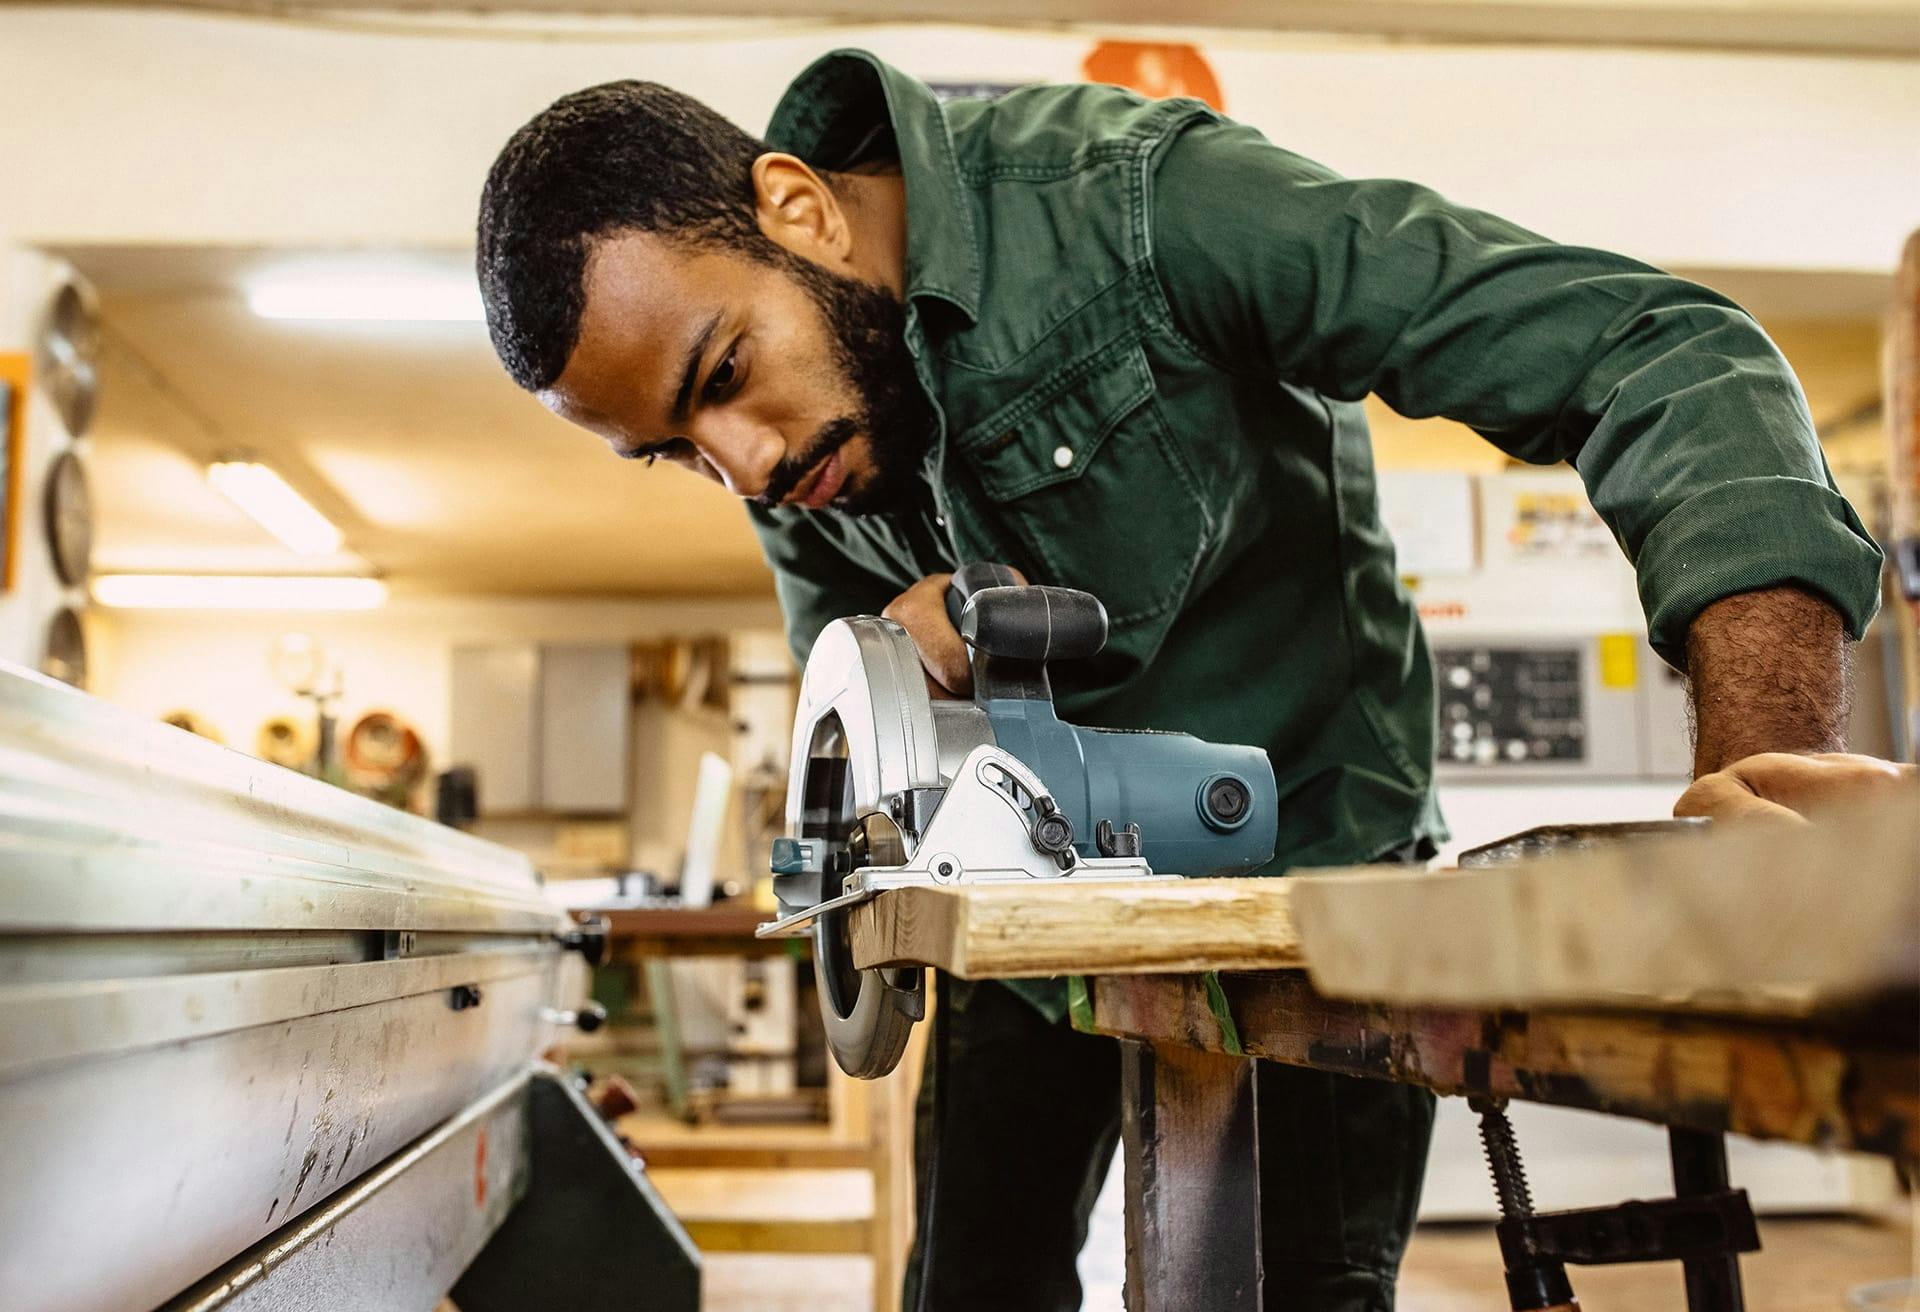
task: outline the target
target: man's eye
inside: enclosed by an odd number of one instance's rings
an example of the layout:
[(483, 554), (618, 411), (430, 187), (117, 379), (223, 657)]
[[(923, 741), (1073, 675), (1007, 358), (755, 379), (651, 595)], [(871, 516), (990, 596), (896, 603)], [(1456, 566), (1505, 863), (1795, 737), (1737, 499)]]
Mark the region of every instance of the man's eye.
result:
[(731, 389), (737, 377), (737, 368), (734, 354), (729, 353), (715, 368), (710, 374), (705, 391), (709, 399), (717, 399)]

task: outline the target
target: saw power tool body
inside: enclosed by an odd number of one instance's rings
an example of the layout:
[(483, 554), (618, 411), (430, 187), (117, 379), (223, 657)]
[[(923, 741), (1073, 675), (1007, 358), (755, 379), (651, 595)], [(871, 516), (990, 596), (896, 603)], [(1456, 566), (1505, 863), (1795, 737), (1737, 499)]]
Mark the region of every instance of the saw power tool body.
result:
[(920, 968), (856, 968), (847, 923), (850, 908), (890, 888), (991, 882), (1140, 880), (1247, 873), (1272, 859), (1278, 800), (1271, 765), (1260, 748), (1210, 743), (1183, 733), (1085, 728), (1056, 716), (1046, 669), (1049, 662), (1090, 658), (1105, 645), (1108, 620), (1098, 600), (1082, 591), (1023, 585), (1002, 565), (972, 565), (955, 574), (948, 610), (970, 651), (975, 693), (969, 702), (930, 698), (916, 646), (901, 625), (869, 615), (834, 621), (821, 632), (804, 671), (795, 727), (784, 836), (774, 842), (772, 868), (781, 917), (758, 931), (763, 936), (811, 935), (822, 1018), (836, 1062), (850, 1075), (874, 1079), (893, 1070), (925, 1005)]

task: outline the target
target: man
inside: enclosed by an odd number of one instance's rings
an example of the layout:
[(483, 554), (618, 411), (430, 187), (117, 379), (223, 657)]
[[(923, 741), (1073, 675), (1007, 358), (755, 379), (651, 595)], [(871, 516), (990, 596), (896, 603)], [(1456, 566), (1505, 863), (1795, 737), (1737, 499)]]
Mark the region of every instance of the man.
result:
[[(627, 81), (567, 96), (514, 135), (492, 169), (480, 208), (478, 266), (495, 346), (516, 381), (626, 458), (671, 461), (748, 499), (800, 660), (832, 617), (884, 610), (915, 635), (932, 682), (965, 692), (965, 655), (940, 606), (947, 573), (964, 560), (1003, 559), (1035, 581), (1084, 588), (1107, 604), (1113, 637), (1102, 656), (1054, 674), (1062, 715), (1089, 725), (1174, 729), (1267, 748), (1280, 786), (1279, 848), (1272, 868), (1427, 856), (1444, 834), (1432, 791), (1433, 705), (1428, 653), (1379, 519), (1361, 397), (1375, 391), (1404, 414), (1455, 417), (1525, 460), (1573, 463), (1637, 569), (1654, 647), (1693, 676), (1700, 775), (1762, 753), (1834, 752), (1844, 742), (1846, 646), (1875, 610), (1881, 557), (1829, 476), (1793, 375), (1755, 322), (1723, 298), (1618, 256), (1565, 247), (1401, 181), (1349, 182), (1190, 100), (1149, 102), (1111, 87), (1044, 87), (942, 108), (923, 85), (864, 52), (836, 52), (807, 69), (785, 94), (763, 143), (670, 89)], [(1077, 1308), (1074, 1259), (1118, 1131), (1117, 1058), (1112, 1045), (1064, 1026), (1062, 993), (1050, 983), (949, 988), (942, 997), (951, 1046), (936, 1190), (927, 1189), (933, 1126), (922, 1116), (920, 1225), (905, 1307)], [(1259, 1071), (1267, 1305), (1297, 1309), (1388, 1309), (1422, 1174), (1433, 1101), (1412, 1088), (1263, 1065)], [(1714, 783), (1760, 805), (1776, 756)], [(1804, 768), (1873, 777), (1880, 766), (1836, 757)]]

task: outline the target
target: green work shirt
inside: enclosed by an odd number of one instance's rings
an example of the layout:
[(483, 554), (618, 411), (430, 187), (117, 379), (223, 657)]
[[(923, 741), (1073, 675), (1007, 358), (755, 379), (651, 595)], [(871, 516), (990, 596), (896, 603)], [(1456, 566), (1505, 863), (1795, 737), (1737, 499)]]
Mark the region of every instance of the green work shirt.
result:
[[(832, 618), (878, 611), (918, 578), (978, 559), (1010, 562), (1034, 581), (1086, 589), (1106, 603), (1112, 636), (1100, 657), (1054, 668), (1055, 698), (1065, 719), (1096, 726), (1177, 730), (1266, 748), (1279, 786), (1278, 850), (1269, 869), (1360, 862), (1446, 837), (1433, 792), (1434, 698), (1428, 649), (1380, 519), (1363, 397), (1375, 392), (1402, 415), (1451, 417), (1530, 463), (1571, 462), (1635, 568), (1654, 649), (1680, 666), (1692, 619), (1719, 597), (1791, 583), (1828, 597), (1857, 638), (1877, 607), (1880, 552), (1832, 480), (1791, 368), (1752, 318), (1718, 294), (1615, 254), (1561, 245), (1405, 181), (1345, 179), (1192, 100), (1149, 101), (1116, 87), (1066, 84), (941, 105), (924, 84), (862, 51), (826, 55), (793, 82), (775, 112), (766, 141), (827, 171), (894, 157), (906, 186), (906, 342), (940, 419), (920, 503), (877, 517), (751, 507), (798, 660)], [(1063, 1012), (1060, 989), (1028, 989), (1047, 1012)]]

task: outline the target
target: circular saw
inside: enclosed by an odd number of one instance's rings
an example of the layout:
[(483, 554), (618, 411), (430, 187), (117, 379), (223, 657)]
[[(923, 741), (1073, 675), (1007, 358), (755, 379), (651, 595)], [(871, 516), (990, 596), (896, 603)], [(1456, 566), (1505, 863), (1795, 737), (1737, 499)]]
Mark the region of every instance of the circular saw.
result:
[(848, 926), (850, 908), (895, 887), (993, 882), (1142, 880), (1246, 873), (1272, 859), (1278, 802), (1270, 761), (1258, 747), (1210, 743), (1183, 733), (1088, 728), (1065, 723), (1055, 715), (1047, 666), (1097, 655), (1107, 640), (1107, 617), (1096, 597), (1070, 589), (1022, 585), (1007, 567), (978, 563), (955, 573), (947, 608), (970, 652), (975, 694), (968, 702), (931, 699), (916, 648), (904, 628), (885, 618), (862, 616), (834, 621), (822, 631), (805, 666), (795, 725), (784, 835), (773, 844), (772, 868), (781, 917), (757, 931), (764, 937), (811, 935), (821, 1014), (834, 1059), (851, 1076), (875, 1079), (893, 1070), (926, 1006), (920, 968), (860, 968), (854, 963)]

